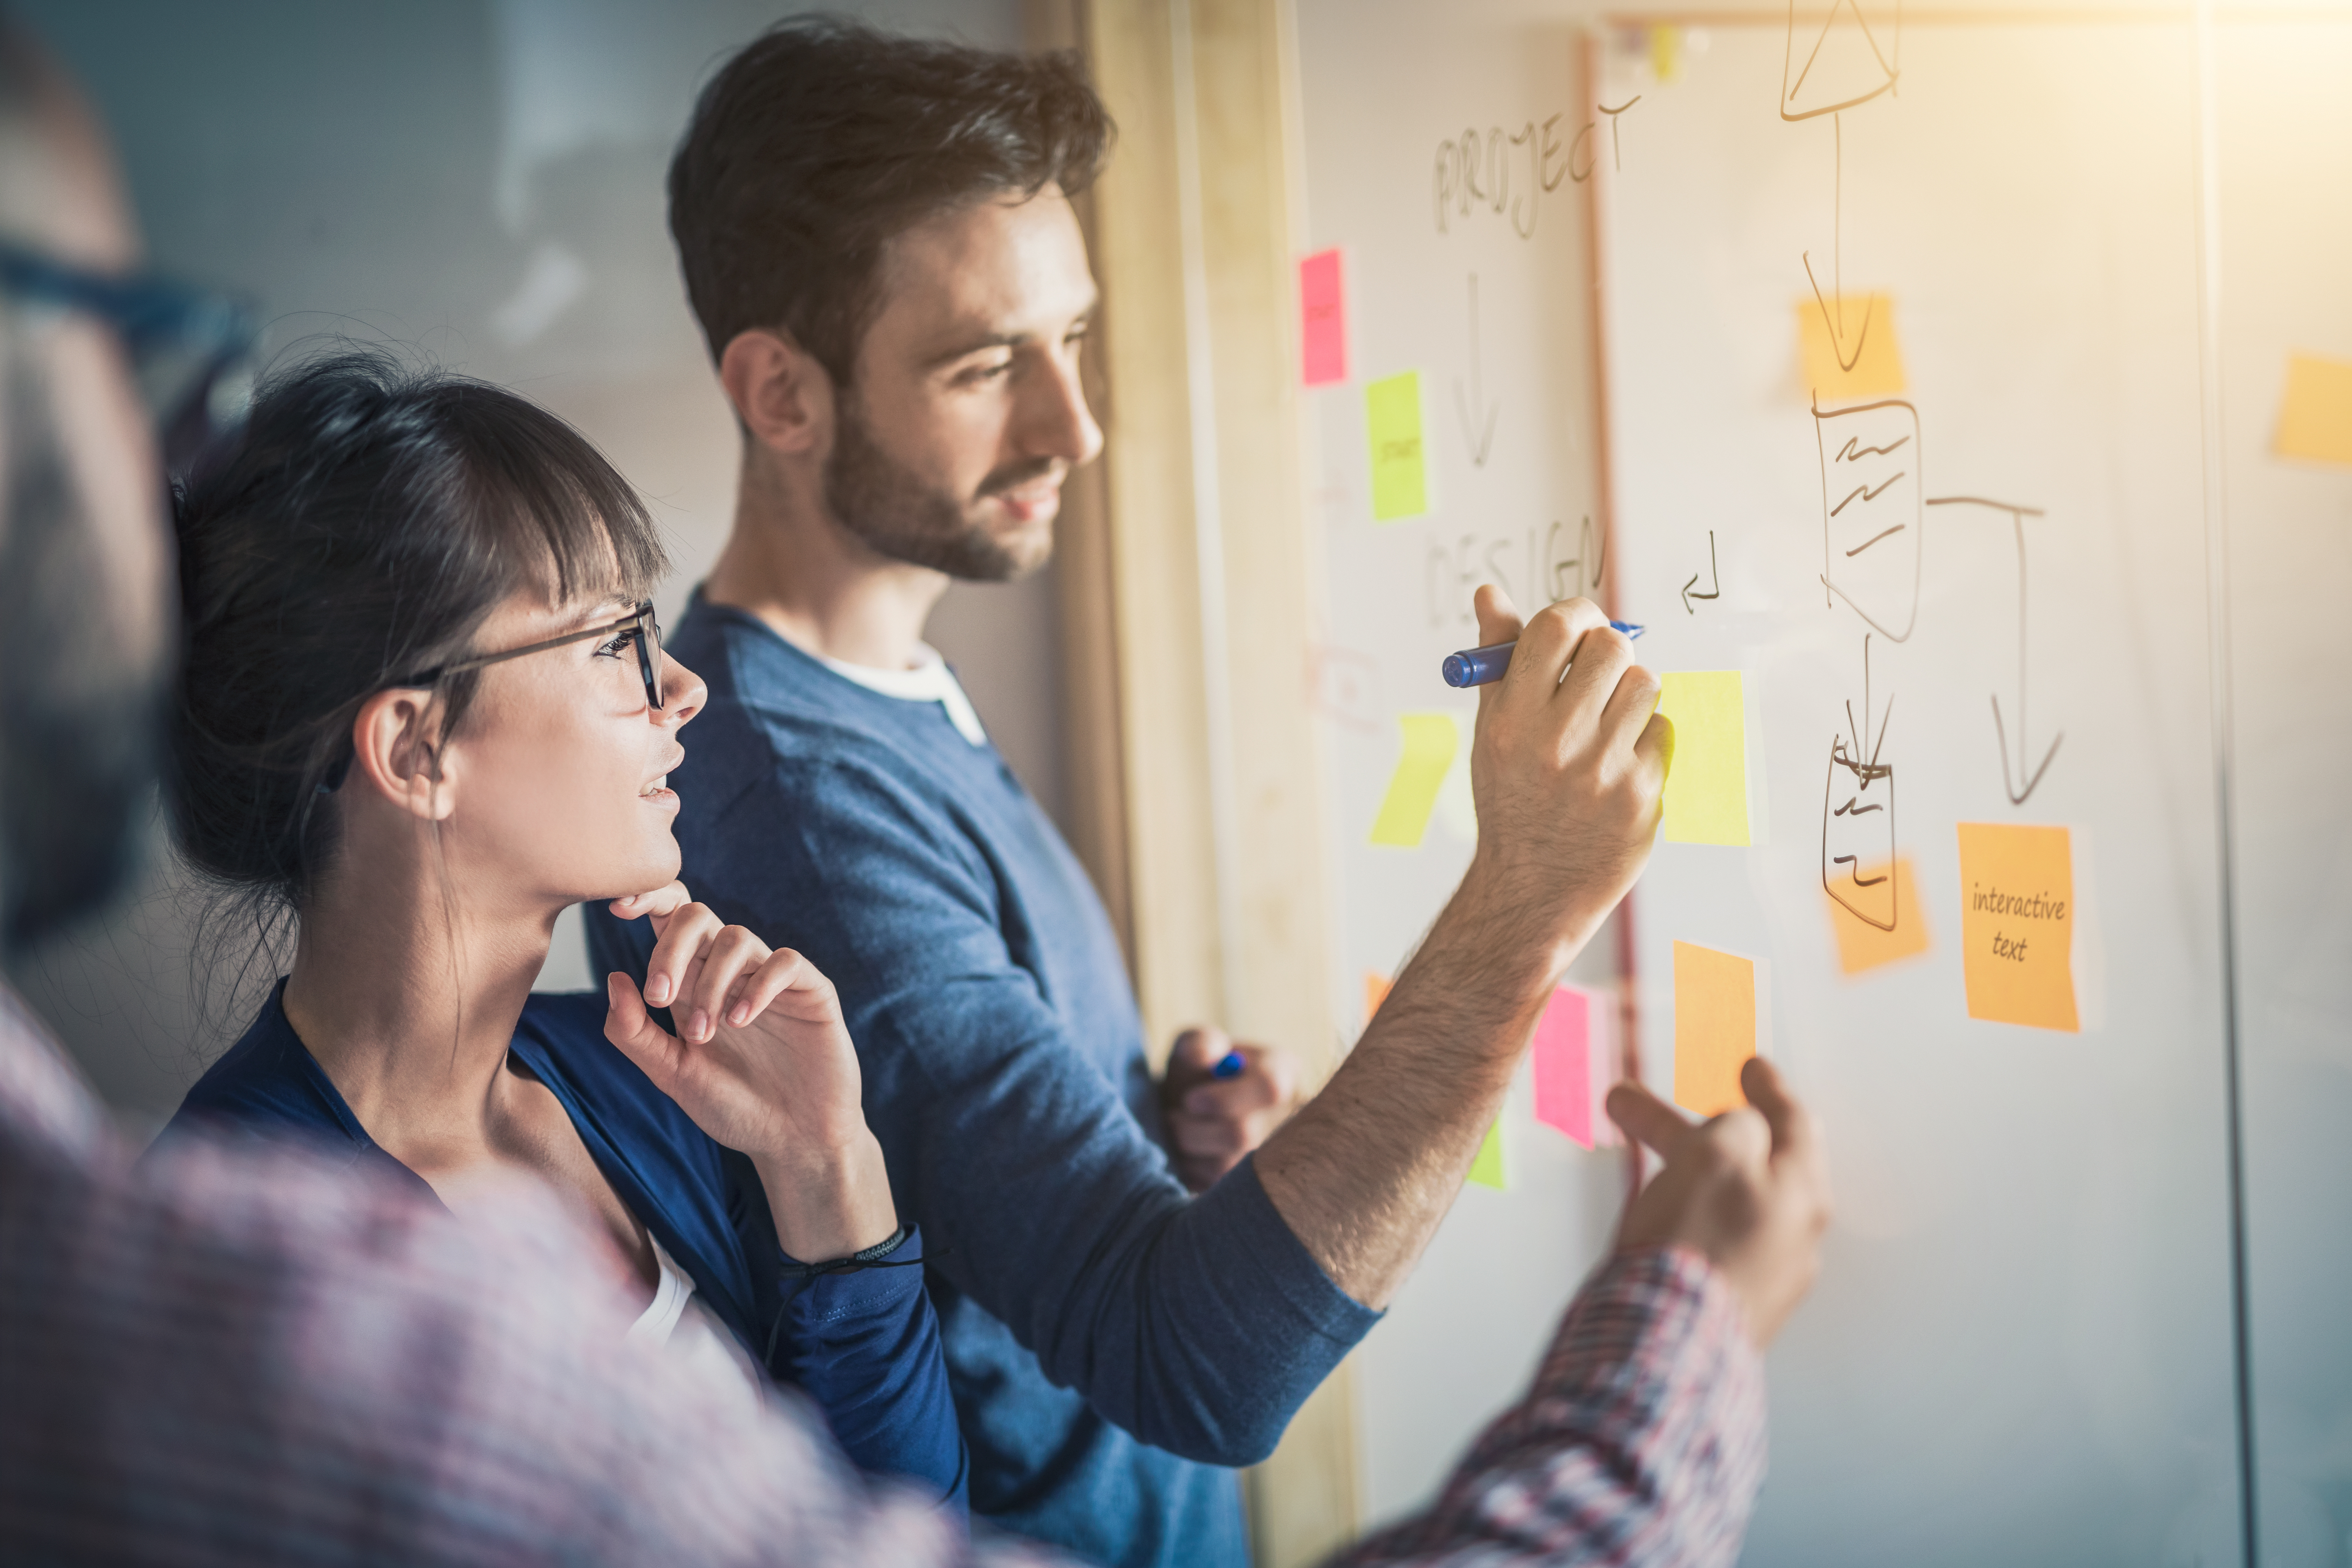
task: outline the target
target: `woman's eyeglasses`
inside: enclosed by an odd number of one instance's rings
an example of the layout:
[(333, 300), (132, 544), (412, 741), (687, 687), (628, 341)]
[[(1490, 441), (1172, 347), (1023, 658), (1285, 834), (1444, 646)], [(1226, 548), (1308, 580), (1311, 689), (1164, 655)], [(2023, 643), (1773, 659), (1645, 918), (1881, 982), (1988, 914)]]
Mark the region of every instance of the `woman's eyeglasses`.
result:
[(446, 676), (625, 631), (632, 632), (648, 706), (656, 712), (662, 709), (662, 655), (653, 602), (647, 599), (620, 620), (515, 648), (453, 662), (416, 675), (386, 683), (394, 688), (423, 688), (434, 686)]
[(84, 313), (108, 325), (121, 342), (155, 425), (167, 474), (182, 474), (215, 439), (242, 423), (249, 399), (256, 330), (247, 310), (233, 299), (150, 275), (108, 275), (0, 239), (0, 292), (28, 304)]

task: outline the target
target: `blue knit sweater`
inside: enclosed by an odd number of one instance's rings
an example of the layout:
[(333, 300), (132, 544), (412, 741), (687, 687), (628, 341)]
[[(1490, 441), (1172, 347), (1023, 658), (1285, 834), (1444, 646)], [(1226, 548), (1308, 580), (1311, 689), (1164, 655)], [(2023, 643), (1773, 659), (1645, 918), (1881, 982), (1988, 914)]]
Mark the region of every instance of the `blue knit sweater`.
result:
[[(1377, 1319), (1330, 1282), (1273, 1207), (1247, 1161), (1197, 1199), (1171, 1173), (1123, 958), (1083, 869), (992, 746), (966, 741), (939, 704), (887, 697), (831, 671), (749, 616), (698, 599), (667, 647), (709, 684), (709, 707), (681, 732), (688, 759), (675, 773), (686, 884), (723, 918), (805, 953), (835, 982), (862, 1061), (866, 1117), (884, 1148), (900, 1215), (922, 1225), (955, 1400), (971, 1455), (973, 1511), (1099, 1563), (1245, 1564), (1239, 1489), (1229, 1468), (1264, 1458), (1302, 1402)], [(644, 972), (644, 922), (622, 923), (590, 907), (590, 944), (598, 971)]]

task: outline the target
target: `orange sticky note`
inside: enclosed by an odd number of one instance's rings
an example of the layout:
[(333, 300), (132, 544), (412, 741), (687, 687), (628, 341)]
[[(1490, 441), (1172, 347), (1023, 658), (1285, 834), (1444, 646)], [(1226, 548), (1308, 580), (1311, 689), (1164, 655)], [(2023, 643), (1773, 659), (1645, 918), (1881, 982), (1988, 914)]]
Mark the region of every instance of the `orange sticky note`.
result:
[(2352, 363), (2299, 353), (2291, 355), (2273, 447), (2276, 456), (2352, 465)]
[(1973, 1018), (2074, 1032), (2080, 1029), (2071, 965), (2075, 916), (2069, 828), (2058, 826), (1961, 823), (1958, 825), (1963, 900), (1962, 940), (1968, 1012)]
[(1858, 897), (1852, 907), (1832, 891), (1828, 900), (1842, 972), (1850, 976), (1928, 952), (1931, 941), (1921, 910), (1913, 865), (1906, 856), (1893, 861), (1851, 871), (1851, 879), (1857, 889), (1871, 891), (1885, 889), (1890, 896), (1893, 929), (1888, 930), (1855, 912), (1856, 907), (1876, 910), (1887, 907)]
[(1756, 1053), (1756, 977), (1753, 961), (1678, 940), (1674, 942), (1675, 1032), (1674, 1099), (1685, 1110), (1709, 1117), (1746, 1103), (1738, 1080), (1741, 1065)]
[(1801, 367), (1805, 387), (1816, 404), (1903, 394), (1907, 383), (1895, 331), (1891, 295), (1882, 294), (1835, 296), (1808, 294), (1796, 302)]
[(1364, 1016), (1367, 1025), (1377, 1013), (1390, 991), (1391, 982), (1374, 972), (1366, 972), (1363, 977), (1364, 994)]

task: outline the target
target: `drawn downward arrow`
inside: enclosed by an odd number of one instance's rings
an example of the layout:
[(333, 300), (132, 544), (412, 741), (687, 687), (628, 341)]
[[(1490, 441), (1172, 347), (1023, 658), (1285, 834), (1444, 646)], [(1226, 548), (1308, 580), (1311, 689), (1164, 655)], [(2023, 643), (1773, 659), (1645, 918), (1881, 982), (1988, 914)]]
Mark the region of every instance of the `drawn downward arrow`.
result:
[(1683, 588), (1682, 596), (1686, 614), (1696, 616), (1691, 605), (1693, 599), (1714, 600), (1719, 597), (1719, 574), (1717, 567), (1714, 533), (1709, 530), (1710, 559), (1710, 576), (1711, 592), (1694, 592), (1698, 577), (1696, 574)]
[[(1482, 468), (1486, 463), (1499, 405), (1488, 406), (1484, 400), (1479, 342), (1478, 279), (1474, 272), (1468, 279), (1471, 386), (1466, 403), (1462, 384), (1456, 377), (1454, 385), (1457, 412), (1475, 466)], [(1475, 411), (1483, 409), (1483, 424)]]
[(1997, 693), (1990, 697), (2001, 761), (2004, 789), (2013, 805), (2021, 805), (2031, 795), (2046, 773), (2064, 735), (2056, 734), (2038, 764), (2032, 764), (2028, 742), (2026, 700), (2028, 676), (2026, 551), (2023, 519), (2044, 515), (2042, 510), (1969, 495), (1926, 499), (1927, 507), (1959, 505), (1979, 507), (2007, 514), (2011, 521), (2018, 552), (2019, 631), (2016, 774), (2012, 777), (2008, 730)]

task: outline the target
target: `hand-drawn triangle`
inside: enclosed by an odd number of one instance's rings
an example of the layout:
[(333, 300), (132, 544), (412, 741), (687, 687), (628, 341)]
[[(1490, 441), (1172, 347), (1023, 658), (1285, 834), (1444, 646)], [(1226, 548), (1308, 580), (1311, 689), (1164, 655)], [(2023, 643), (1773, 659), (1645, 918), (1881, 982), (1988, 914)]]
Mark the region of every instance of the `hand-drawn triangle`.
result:
[(1855, 107), (1891, 89), (1898, 77), (1900, 12), (1895, 10), (1891, 28), (1884, 14), (1874, 28), (1858, 0), (1835, 0), (1816, 31), (1809, 16), (1801, 22), (1791, 0), (1780, 111), (1783, 121), (1796, 121)]

